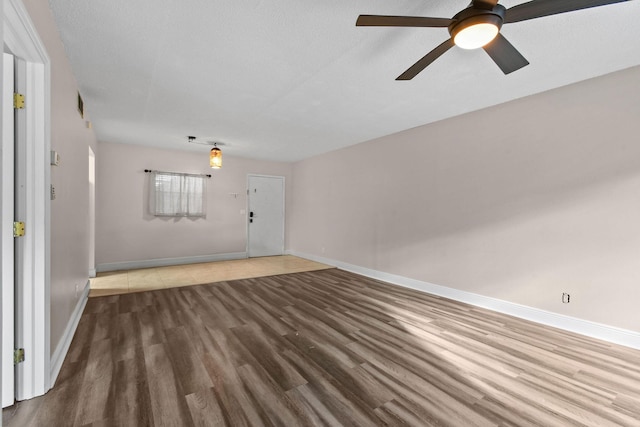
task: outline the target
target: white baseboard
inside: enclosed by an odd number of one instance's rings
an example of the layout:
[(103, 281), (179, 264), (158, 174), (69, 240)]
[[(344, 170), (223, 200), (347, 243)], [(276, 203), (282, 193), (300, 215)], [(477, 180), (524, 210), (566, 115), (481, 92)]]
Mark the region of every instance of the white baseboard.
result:
[(90, 289), (90, 283), (88, 280), (81, 294), (61, 339), (58, 344), (50, 360), (50, 387), (52, 388), (54, 385), (70, 346), (85, 306), (87, 302)]
[(640, 333), (547, 311), (469, 292), (421, 281), (354, 265), (335, 260), (291, 250), (286, 250), (288, 254), (330, 265), (364, 276), (451, 299), (542, 324), (636, 349), (640, 349)]
[(95, 268), (91, 269), (89, 269), (89, 278), (95, 278), (97, 273)]
[(243, 259), (247, 258), (247, 252), (238, 252), (236, 253), (229, 253), (208, 255), (188, 257), (155, 259), (138, 261), (133, 261), (109, 263), (98, 264), (96, 267), (96, 272), (102, 272), (128, 270), (147, 268), (168, 266), (221, 261)]

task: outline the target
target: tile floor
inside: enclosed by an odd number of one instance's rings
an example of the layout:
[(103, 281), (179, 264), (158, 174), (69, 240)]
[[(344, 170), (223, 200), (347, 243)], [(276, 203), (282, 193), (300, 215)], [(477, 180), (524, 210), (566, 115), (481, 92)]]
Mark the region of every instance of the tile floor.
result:
[(98, 273), (96, 278), (91, 279), (91, 288), (89, 296), (94, 297), (129, 293), (225, 281), (327, 269), (334, 267), (290, 255), (281, 256), (254, 258), (183, 265)]

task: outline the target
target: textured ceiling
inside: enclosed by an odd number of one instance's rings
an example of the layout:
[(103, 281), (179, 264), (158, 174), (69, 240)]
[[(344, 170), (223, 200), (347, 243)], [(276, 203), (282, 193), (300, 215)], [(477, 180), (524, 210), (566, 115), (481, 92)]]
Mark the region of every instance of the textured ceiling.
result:
[[(272, 0), (85, 0), (81, 1), (49, 0), (98, 140), (107, 142), (128, 143), (176, 149), (208, 151), (208, 146), (188, 144), (186, 135), (196, 135), (200, 141), (223, 141), (225, 153), (249, 158), (294, 161), (339, 148), (640, 64), (640, 1), (633, 1), (505, 25), (501, 32), (531, 62), (529, 66), (505, 76), (483, 50), (467, 51), (454, 47), (411, 81), (395, 81), (397, 76), (449, 36), (446, 28), (355, 27), (358, 14), (433, 16), (449, 18), (469, 4), (466, 0)], [(499, 2), (507, 8), (523, 2), (506, 0)]]

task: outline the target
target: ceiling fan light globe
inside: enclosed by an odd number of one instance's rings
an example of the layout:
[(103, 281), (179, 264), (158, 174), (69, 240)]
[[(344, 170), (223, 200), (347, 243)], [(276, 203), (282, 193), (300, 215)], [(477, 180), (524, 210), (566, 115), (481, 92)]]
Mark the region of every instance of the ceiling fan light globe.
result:
[(215, 147), (210, 150), (210, 167), (213, 169), (220, 169), (222, 166), (222, 152), (219, 148)]
[(470, 25), (456, 32), (453, 41), (459, 47), (465, 49), (476, 49), (484, 46), (493, 40), (497, 35), (499, 31), (499, 27), (492, 23), (478, 23), (476, 24)]

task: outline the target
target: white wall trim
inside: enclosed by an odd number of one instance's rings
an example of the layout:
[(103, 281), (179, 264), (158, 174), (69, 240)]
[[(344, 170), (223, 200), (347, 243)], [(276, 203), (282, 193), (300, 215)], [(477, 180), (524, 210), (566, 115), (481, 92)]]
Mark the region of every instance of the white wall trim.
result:
[(88, 296), (90, 291), (90, 281), (87, 281), (82, 293), (79, 298), (76, 305), (57, 347), (51, 357), (50, 385), (53, 387), (58, 376), (63, 363), (68, 351), (85, 307), (88, 300)]
[(128, 270), (147, 268), (179, 265), (231, 260), (243, 259), (247, 258), (247, 252), (238, 252), (234, 253), (228, 253), (207, 255), (187, 257), (154, 259), (148, 260), (107, 263), (98, 264), (96, 267), (96, 272), (102, 272)]
[(458, 301), (527, 320), (613, 343), (633, 348), (640, 349), (640, 333), (633, 331), (555, 313), (514, 303), (465, 291), (421, 281), (393, 274), (383, 272), (339, 261), (299, 252), (294, 250), (286, 250), (288, 254), (330, 265), (364, 276)]
[(89, 269), (89, 278), (95, 278), (97, 273), (96, 269), (94, 267), (93, 269)]

